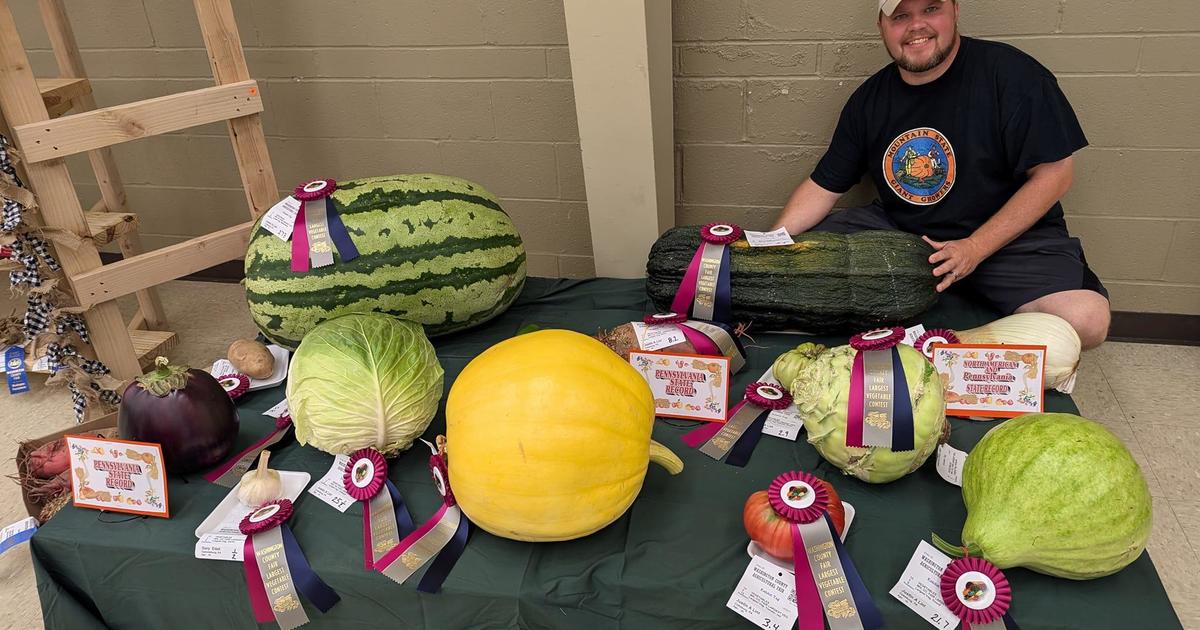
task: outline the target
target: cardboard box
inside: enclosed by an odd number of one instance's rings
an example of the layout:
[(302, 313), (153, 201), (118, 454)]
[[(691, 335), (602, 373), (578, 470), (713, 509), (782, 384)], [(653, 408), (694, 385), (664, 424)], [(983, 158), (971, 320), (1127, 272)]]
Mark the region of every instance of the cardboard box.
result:
[[(118, 416), (116, 411), (99, 418), (79, 424), (73, 425), (63, 430), (45, 436), (24, 441), (19, 444), (17, 454), (18, 478), (24, 478), (26, 474), (25, 465), (26, 455), (35, 449), (68, 434), (91, 433), (103, 433), (111, 437), (115, 436)], [(45, 504), (32, 500), (26, 488), (22, 485), (22, 496), (28, 514), (34, 518), (38, 518)]]

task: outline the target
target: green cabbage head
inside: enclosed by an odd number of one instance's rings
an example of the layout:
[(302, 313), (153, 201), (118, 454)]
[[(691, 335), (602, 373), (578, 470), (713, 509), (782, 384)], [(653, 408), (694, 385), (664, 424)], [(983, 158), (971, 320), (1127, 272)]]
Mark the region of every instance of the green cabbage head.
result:
[(287, 383), (287, 398), (298, 441), (334, 455), (347, 454), (364, 447), (372, 447), (389, 456), (408, 449), (425, 430), (436, 413), (443, 390), (444, 373), (433, 348), (420, 325), (384, 314), (366, 313), (346, 315), (323, 322), (306, 334), (291, 360)]
[(940, 377), (931, 363), (917, 350), (902, 344), (898, 347), (914, 412), (915, 450), (905, 452), (894, 452), (885, 447), (854, 448), (846, 446), (847, 406), (853, 361), (856, 351), (848, 345), (830, 349), (818, 344), (806, 343), (779, 357), (773, 367), (776, 379), (790, 388), (803, 418), (809, 441), (825, 459), (848, 474), (871, 483), (891, 482), (919, 468), (935, 450), (946, 428), (943, 390)]

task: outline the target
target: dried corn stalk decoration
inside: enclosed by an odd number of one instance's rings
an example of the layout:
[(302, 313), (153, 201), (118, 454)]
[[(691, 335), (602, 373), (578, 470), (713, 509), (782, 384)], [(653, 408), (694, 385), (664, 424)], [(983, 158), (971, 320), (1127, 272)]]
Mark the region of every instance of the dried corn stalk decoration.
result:
[(60, 281), (54, 276), (62, 269), (40, 232), (25, 222), (24, 213), (36, 209), (36, 199), (20, 180), (15, 169), (18, 156), (6, 136), (0, 135), (0, 199), (4, 203), (0, 215), (0, 268), (10, 268), (10, 286), (13, 293), (24, 293), (26, 297), (26, 312), (0, 320), (0, 331), (4, 331), (4, 342), (29, 348), (40, 347), (43, 341), (49, 370), (54, 374), (47, 384), (65, 382), (71, 394), (76, 421), (82, 423), (87, 406), (99, 403), (106, 411), (119, 403), (118, 381), (108, 375), (110, 371), (104, 364), (81, 355), (73, 343), (73, 337), (84, 343), (90, 343), (87, 327), (77, 307), (68, 306), (70, 298), (56, 287)]

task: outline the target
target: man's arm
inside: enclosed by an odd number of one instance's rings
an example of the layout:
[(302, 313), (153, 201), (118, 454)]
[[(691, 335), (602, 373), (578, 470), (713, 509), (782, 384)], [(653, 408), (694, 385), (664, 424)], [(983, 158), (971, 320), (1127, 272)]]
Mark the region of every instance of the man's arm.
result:
[(1073, 179), (1073, 157), (1069, 156), (1061, 161), (1041, 164), (1029, 169), (1027, 181), (999, 211), (967, 238), (953, 241), (940, 242), (924, 237), (937, 251), (929, 259), (930, 263), (938, 264), (932, 274), (943, 279), (936, 288), (939, 292), (973, 272), (977, 265), (1030, 228), (1070, 189)]
[(842, 194), (828, 191), (809, 178), (794, 190), (771, 230), (785, 227), (790, 234), (798, 234), (809, 230), (827, 216)]

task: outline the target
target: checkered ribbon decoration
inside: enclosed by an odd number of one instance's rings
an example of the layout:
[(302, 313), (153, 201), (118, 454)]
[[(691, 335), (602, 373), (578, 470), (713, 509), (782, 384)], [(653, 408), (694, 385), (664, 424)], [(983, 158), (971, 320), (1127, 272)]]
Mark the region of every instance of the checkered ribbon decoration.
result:
[(65, 335), (69, 329), (75, 331), (83, 342), (90, 343), (89, 333), (86, 324), (81, 316), (77, 314), (64, 314), (57, 317), (55, 325), (55, 331), (57, 335)]

